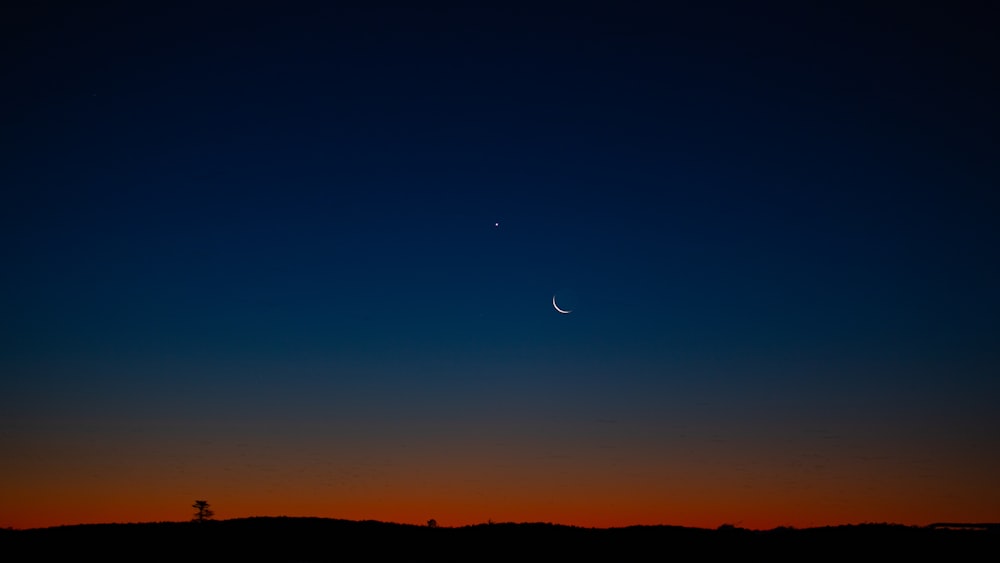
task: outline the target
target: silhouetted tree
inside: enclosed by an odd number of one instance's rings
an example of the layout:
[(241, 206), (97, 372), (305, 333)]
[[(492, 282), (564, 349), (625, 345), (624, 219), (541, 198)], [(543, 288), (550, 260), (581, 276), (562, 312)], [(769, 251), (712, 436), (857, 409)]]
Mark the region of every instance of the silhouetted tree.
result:
[(196, 500), (192, 507), (197, 509), (193, 520), (197, 522), (203, 522), (210, 519), (214, 516), (214, 512), (209, 507), (209, 503), (204, 500)]
[(438, 524), (436, 520), (435, 519), (432, 519), (428, 520), (427, 525), (430, 528), (436, 528)]

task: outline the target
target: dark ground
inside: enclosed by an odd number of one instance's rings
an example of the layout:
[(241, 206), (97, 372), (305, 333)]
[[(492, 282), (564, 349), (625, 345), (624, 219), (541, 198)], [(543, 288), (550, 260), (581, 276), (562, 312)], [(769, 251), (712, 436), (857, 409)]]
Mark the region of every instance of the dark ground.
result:
[(712, 559), (721, 556), (759, 556), (792, 560), (817, 556), (862, 558), (939, 557), (952, 561), (988, 558), (1000, 548), (1000, 533), (996, 530), (970, 530), (936, 529), (885, 524), (870, 524), (819, 528), (758, 531), (727, 527), (716, 530), (663, 526), (592, 529), (546, 524), (488, 524), (455, 528), (433, 528), (376, 522), (362, 522), (313, 518), (261, 517), (197, 523), (160, 523), (83, 525), (25, 530), (0, 530), (0, 558), (6, 561), (53, 560), (142, 561), (263, 561), (271, 562), (350, 561), (658, 561), (695, 557)]

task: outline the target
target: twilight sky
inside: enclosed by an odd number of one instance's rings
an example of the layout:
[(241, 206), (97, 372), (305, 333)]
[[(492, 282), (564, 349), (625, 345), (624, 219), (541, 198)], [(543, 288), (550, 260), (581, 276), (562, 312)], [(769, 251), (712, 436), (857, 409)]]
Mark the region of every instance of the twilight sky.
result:
[(0, 526), (30, 527), (93, 522), (187, 520), (194, 499), (208, 499), (218, 516), (299, 515), (457, 525), (493, 521), (546, 521), (587, 526), (736, 524), (760, 528), (870, 522), (999, 521), (1000, 517), (1000, 198), (999, 21), (986, 8), (800, 6), (619, 2), (307, 5), (205, 7), (197, 2), (93, 4), (55, 3), (4, 13), (0, 51)]

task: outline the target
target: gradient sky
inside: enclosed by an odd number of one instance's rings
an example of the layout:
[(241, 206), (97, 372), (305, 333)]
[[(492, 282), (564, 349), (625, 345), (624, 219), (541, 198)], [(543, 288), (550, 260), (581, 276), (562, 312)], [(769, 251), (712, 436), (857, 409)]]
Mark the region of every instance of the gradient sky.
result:
[[(208, 499), (217, 516), (296, 515), (456, 525), (493, 521), (546, 521), (587, 526), (736, 524), (759, 528), (873, 522), (1000, 521), (1000, 213), (998, 37), (995, 11), (951, 6), (776, 6), (685, 3), (368, 3), (367, 7), (237, 3), (225, 9), (193, 3), (64, 3), (3, 8), (0, 58), (0, 527), (190, 519), (194, 499)], [(573, 313), (561, 316), (550, 304), (554, 294)]]

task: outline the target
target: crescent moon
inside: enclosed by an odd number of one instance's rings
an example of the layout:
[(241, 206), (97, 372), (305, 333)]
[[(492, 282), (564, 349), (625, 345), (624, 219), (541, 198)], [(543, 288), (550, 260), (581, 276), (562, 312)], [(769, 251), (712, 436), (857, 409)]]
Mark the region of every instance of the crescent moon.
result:
[(566, 310), (560, 309), (556, 303), (556, 299), (555, 295), (553, 295), (552, 300), (552, 304), (556, 311), (557, 311), (562, 314), (569, 314), (573, 311), (571, 310)]

